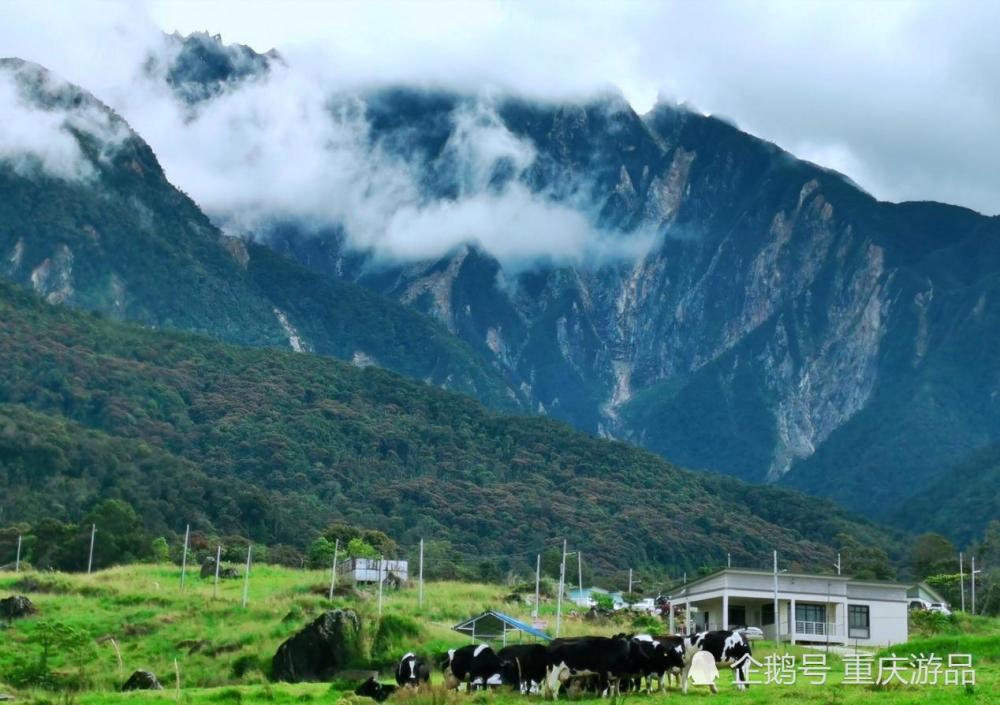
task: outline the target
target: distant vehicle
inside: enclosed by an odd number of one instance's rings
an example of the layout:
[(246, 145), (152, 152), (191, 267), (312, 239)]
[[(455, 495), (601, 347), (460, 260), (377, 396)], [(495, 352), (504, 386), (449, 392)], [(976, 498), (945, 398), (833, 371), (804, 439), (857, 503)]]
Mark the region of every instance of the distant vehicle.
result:
[(911, 599), (909, 605), (909, 609), (912, 610), (929, 611), (938, 612), (947, 616), (953, 614), (946, 603), (938, 602), (932, 602), (918, 598), (916, 599)]
[(764, 633), (759, 627), (746, 627), (739, 630), (745, 637), (748, 641), (763, 640), (764, 638)]
[[(656, 604), (654, 598), (645, 598), (629, 605), (625, 605), (621, 608), (634, 611), (650, 613), (651, 614), (659, 614), (660, 610)], [(615, 609), (619, 609), (617, 605)]]

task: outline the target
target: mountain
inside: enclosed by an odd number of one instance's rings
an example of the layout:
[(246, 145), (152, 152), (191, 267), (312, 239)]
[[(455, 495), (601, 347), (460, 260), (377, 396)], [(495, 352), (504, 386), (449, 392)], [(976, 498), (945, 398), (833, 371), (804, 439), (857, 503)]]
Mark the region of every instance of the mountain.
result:
[(259, 541), (301, 543), (333, 518), (385, 530), (408, 546), (423, 537), (449, 541), (466, 556), (518, 554), (561, 535), (587, 547), (594, 565), (606, 571), (632, 565), (677, 571), (720, 562), (728, 551), (743, 565), (766, 562), (773, 548), (794, 565), (828, 567), (838, 535), (846, 533), (860, 542), (891, 547), (894, 536), (831, 505), (785, 489), (749, 486), (733, 478), (681, 470), (655, 455), (629, 445), (593, 438), (549, 418), (500, 416), (473, 400), (372, 367), (360, 368), (334, 359), (277, 350), (233, 346), (185, 333), (154, 330), (47, 303), (26, 289), (0, 282), (0, 483), (8, 521), (37, 519), (38, 513), (70, 520), (101, 500), (120, 497), (134, 503), (151, 529), (179, 531), (190, 520), (200, 530), (242, 531)]
[(259, 245), (224, 236), (191, 199), (170, 185), (151, 148), (118, 116), (85, 91), (65, 83), (37, 65), (10, 58), (0, 61), (0, 79), (10, 84), (23, 120), (50, 126), (44, 138), (50, 152), (60, 145), (59, 159), (44, 151), (0, 160), (0, 276), (35, 289), (49, 301), (97, 311), (117, 319), (135, 321), (151, 327), (197, 331), (236, 343), (306, 350), (369, 364), (382, 365), (428, 382), (471, 393), (498, 408), (518, 409), (521, 402), (498, 371), (445, 329), (415, 311), (350, 282), (317, 274)]
[[(493, 408), (538, 412), (595, 434), (635, 443), (686, 466), (724, 472), (752, 482), (782, 484), (834, 499), (854, 511), (919, 527), (924, 493), (961, 508), (964, 494), (950, 479), (975, 452), (998, 443), (997, 285), (1000, 220), (940, 203), (880, 203), (841, 175), (803, 161), (718, 119), (667, 103), (640, 117), (618, 94), (569, 103), (411, 87), (387, 87), (323, 96), (324, 115), (343, 130), (318, 143), (310, 164), (340, 160), (344, 148), (361, 164), (356, 183), (337, 181), (353, 198), (340, 221), (256, 211), (253, 242), (225, 237), (215, 225), (247, 224), (246, 215), (215, 204), (208, 217), (166, 181), (150, 150), (119, 118), (78, 89), (45, 85), (40, 69), (15, 65), (29, 103), (57, 108), (86, 156), (82, 180), (0, 165), (0, 263), (8, 277), (56, 300), (157, 327), (181, 328), (244, 344), (302, 348), (392, 370), (475, 396)], [(259, 89), (288, 69), (282, 59), (198, 34), (193, 38), (169, 37), (166, 63), (148, 63), (147, 80), (162, 81), (195, 121), (239, 91)], [(572, 257), (554, 257), (546, 243), (568, 237)], [(420, 235), (452, 244), (422, 254)], [(968, 515), (971, 532), (991, 517)], [(90, 120), (70, 119), (81, 104)], [(488, 214), (469, 226), (469, 212)]]
[[(851, 510), (916, 526), (920, 518), (908, 501), (925, 491), (952, 492), (951, 470), (976, 451), (1000, 442), (1000, 374), (997, 282), (1000, 275), (1000, 219), (940, 203), (881, 203), (840, 174), (801, 160), (721, 119), (665, 102), (640, 116), (617, 94), (574, 102), (532, 100), (495, 92), (478, 94), (402, 86), (331, 95), (330, 121), (363, 116), (363, 144), (352, 147), (370, 155), (372, 167), (405, 165), (416, 195), (398, 211), (414, 218), (438, 212), (442, 226), (466, 204), (501, 203), (506, 196), (531, 195), (514, 203), (575, 210), (616, 250), (636, 238), (653, 237), (644, 255), (596, 257), (576, 264), (539, 260), (511, 267), (479, 232), (444, 253), (393, 260), (350, 221), (318, 224), (278, 213), (256, 233), (263, 242), (318, 272), (356, 282), (435, 318), (502, 373), (533, 409), (593, 433), (636, 443), (684, 465), (720, 471), (754, 482), (782, 484), (834, 499)], [(467, 145), (477, 130), (488, 133), (478, 152)], [(211, 216), (224, 223), (232, 214), (217, 206)]]
[(889, 515), (888, 520), (913, 532), (934, 532), (954, 537), (958, 545), (969, 545), (983, 537), (983, 517), (994, 520), (1000, 516), (1000, 446), (995, 445), (979, 450), (949, 470), (946, 475), (909, 499), (906, 506), (897, 510), (895, 516)]

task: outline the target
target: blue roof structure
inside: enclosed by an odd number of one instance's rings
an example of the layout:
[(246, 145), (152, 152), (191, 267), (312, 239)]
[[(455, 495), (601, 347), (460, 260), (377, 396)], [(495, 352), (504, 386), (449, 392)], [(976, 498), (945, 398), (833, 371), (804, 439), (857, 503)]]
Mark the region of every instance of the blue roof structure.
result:
[(472, 617), (453, 627), (455, 631), (469, 635), (474, 639), (487, 640), (500, 640), (506, 643), (508, 632), (521, 632), (535, 638), (549, 641), (553, 638), (540, 630), (522, 621), (495, 610), (488, 610), (482, 614)]

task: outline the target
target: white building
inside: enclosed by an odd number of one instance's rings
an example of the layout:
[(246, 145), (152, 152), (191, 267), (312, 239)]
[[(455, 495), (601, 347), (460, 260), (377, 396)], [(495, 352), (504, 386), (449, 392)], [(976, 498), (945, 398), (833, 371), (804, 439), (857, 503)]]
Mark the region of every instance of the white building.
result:
[(613, 592), (596, 587), (581, 589), (579, 588), (567, 590), (566, 594), (569, 600), (578, 606), (585, 607), (593, 607), (597, 604), (595, 596), (600, 595), (610, 598), (615, 609), (619, 609), (625, 605), (621, 592)]
[(341, 562), (338, 566), (338, 575), (347, 580), (359, 584), (378, 584), (380, 579), (399, 585), (407, 584), (408, 578), (408, 562), (404, 560), (353, 558)]
[(769, 641), (775, 638), (775, 596), (778, 604), (778, 633), (781, 640), (793, 643), (849, 644), (880, 646), (905, 642), (908, 637), (908, 612), (907, 585), (884, 581), (858, 579), (846, 576), (780, 572), (776, 578), (773, 572), (745, 569), (724, 569), (673, 588), (672, 608), (683, 615), (681, 627), (693, 631), (750, 627), (759, 627)]

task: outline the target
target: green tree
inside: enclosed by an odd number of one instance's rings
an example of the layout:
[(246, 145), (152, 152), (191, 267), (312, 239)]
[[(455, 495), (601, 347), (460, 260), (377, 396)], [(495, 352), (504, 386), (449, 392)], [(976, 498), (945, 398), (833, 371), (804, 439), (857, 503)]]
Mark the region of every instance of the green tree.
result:
[(926, 533), (917, 537), (914, 541), (909, 554), (909, 566), (917, 579), (921, 580), (931, 575), (952, 572), (957, 565), (957, 553), (953, 544), (942, 535), (934, 533)]
[(154, 563), (166, 563), (170, 562), (170, 550), (167, 541), (164, 537), (159, 537), (154, 539), (151, 545), (151, 557)]
[(429, 540), (425, 542), (424, 563), (424, 570), (425, 578), (431, 580), (457, 580), (465, 577), (461, 562), (462, 557), (449, 540)]
[(102, 568), (116, 564), (125, 564), (148, 558), (152, 552), (152, 544), (137, 514), (130, 504), (121, 500), (112, 499), (101, 502), (86, 515), (81, 523), (82, 531), (78, 531), (75, 542), (81, 550), (73, 552), (82, 560), (77, 567), (83, 568), (89, 548), (85, 552), (83, 544), (89, 543), (91, 526), (97, 526), (94, 544), (93, 569)]
[(875, 546), (865, 545), (846, 533), (839, 533), (837, 538), (842, 555), (844, 572), (857, 578), (889, 580), (895, 578), (895, 572), (885, 550)]
[(350, 558), (379, 558), (379, 553), (375, 548), (360, 538), (354, 538), (349, 541), (347, 545), (347, 553)]
[(373, 548), (377, 555), (388, 557), (395, 556), (398, 548), (396, 542), (382, 531), (364, 528), (341, 522), (336, 522), (329, 525), (323, 533), (324, 538), (332, 544), (339, 540), (340, 546), (346, 546), (354, 539), (360, 539)]
[(324, 537), (320, 536), (311, 543), (308, 549), (307, 556), (308, 565), (312, 568), (324, 568), (331, 565), (335, 549), (335, 546)]
[(503, 581), (504, 573), (500, 566), (494, 561), (485, 560), (479, 562), (477, 570), (479, 580), (486, 583), (499, 583)]
[(596, 607), (603, 610), (613, 610), (614, 606), (614, 600), (609, 594), (601, 593), (592, 593), (591, 597), (594, 602)]

